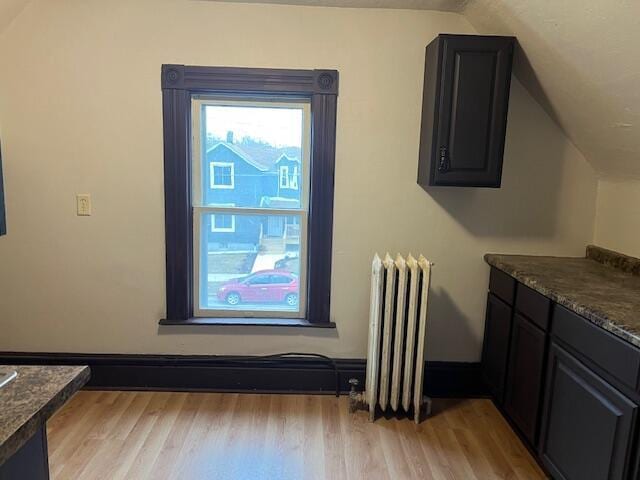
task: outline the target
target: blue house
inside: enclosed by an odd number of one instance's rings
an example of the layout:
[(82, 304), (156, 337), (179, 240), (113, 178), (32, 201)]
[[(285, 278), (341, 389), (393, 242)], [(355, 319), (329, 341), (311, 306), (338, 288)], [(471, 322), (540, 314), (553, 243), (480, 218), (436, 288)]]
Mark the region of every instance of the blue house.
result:
[[(229, 131), (226, 142), (216, 142), (206, 151), (206, 166), (203, 170), (202, 178), (205, 201), (208, 205), (244, 207), (299, 208), (300, 204), (302, 183), (301, 154), (300, 148), (292, 147), (277, 148), (270, 145), (244, 139), (240, 142), (234, 144), (233, 133)], [(284, 249), (296, 249), (299, 242), (299, 231), (298, 218), (294, 216), (270, 216), (217, 214), (209, 217), (207, 221), (208, 241), (211, 247), (217, 250), (256, 250), (260, 245), (270, 243), (276, 246), (281, 242)]]

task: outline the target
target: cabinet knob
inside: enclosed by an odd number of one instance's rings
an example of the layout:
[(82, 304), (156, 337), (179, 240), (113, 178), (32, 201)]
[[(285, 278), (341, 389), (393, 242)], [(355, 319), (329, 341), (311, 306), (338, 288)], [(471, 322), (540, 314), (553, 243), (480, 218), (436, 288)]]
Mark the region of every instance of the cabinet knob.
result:
[(449, 163), (448, 152), (447, 147), (443, 146), (441, 147), (440, 148), (440, 157), (438, 167), (438, 171), (442, 173), (446, 172), (450, 169)]

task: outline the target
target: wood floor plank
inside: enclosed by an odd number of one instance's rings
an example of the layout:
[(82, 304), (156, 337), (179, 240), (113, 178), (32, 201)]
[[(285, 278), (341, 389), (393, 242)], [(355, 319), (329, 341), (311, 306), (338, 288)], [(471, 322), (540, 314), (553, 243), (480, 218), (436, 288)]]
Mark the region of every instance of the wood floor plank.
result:
[(345, 396), (340, 403), (339, 414), (341, 418), (341, 425), (346, 444), (345, 454), (348, 479), (360, 480), (364, 478), (391, 479), (377, 431), (379, 424), (368, 422), (368, 415), (363, 412), (358, 412), (354, 414), (349, 413), (347, 409), (347, 400)]
[(142, 392), (136, 396), (126, 413), (121, 418), (112, 434), (103, 442), (103, 446), (97, 451), (91, 462), (87, 464), (81, 476), (97, 480), (108, 480), (116, 478), (123, 478), (125, 473), (134, 461), (158, 417), (159, 413), (168, 400), (168, 394), (155, 394), (148, 392)]
[(332, 396), (321, 397), (321, 405), (322, 425), (325, 477), (330, 479), (341, 480), (346, 479), (345, 452), (345, 441), (341, 427), (341, 417), (339, 413), (339, 408), (347, 408), (347, 405), (341, 405), (338, 399)]
[(116, 399), (120, 396), (120, 392), (108, 392), (103, 396), (97, 397), (95, 402), (87, 409), (83, 411), (82, 420), (74, 425), (65, 437), (61, 439), (59, 446), (55, 443), (49, 461), (55, 466), (52, 470), (54, 475), (58, 475), (62, 478), (72, 478), (78, 468), (82, 468), (88, 459), (85, 455), (80, 455), (77, 451), (88, 452), (98, 443), (91, 433), (94, 428), (99, 428), (102, 423), (109, 421), (116, 408), (124, 409), (135, 397), (127, 395), (122, 397), (122, 402), (116, 403)]
[(149, 477), (149, 473), (153, 467), (174, 424), (188, 395), (184, 393), (171, 393), (165, 406), (158, 414), (158, 418), (139, 450), (136, 457), (123, 478), (138, 479), (144, 479)]
[(221, 394), (201, 394), (203, 397), (195, 416), (190, 433), (185, 441), (179, 461), (178, 465), (174, 470), (174, 478), (207, 478), (197, 476), (198, 465), (206, 462), (206, 456), (209, 454), (208, 449), (204, 448), (204, 443), (210, 435), (211, 428), (214, 424), (214, 418), (222, 396)]
[(113, 403), (107, 404), (105, 408), (96, 416), (83, 440), (76, 443), (73, 453), (68, 458), (58, 475), (63, 478), (82, 478), (82, 472), (85, 467), (92, 459), (95, 452), (107, 442), (105, 441), (114, 430), (122, 417), (128, 411), (132, 411), (132, 405), (139, 399), (141, 394), (125, 395), (120, 402), (115, 397)]
[[(265, 433), (252, 430), (254, 414), (259, 397), (255, 395), (238, 395), (231, 422), (231, 428), (227, 430), (225, 440), (221, 448), (221, 456), (219, 466), (224, 474), (223, 478), (236, 478), (240, 480), (256, 478), (263, 478), (264, 473), (262, 469), (261, 454), (259, 447), (262, 443), (260, 439)], [(253, 442), (257, 439), (257, 445)]]
[(481, 453), (486, 457), (494, 476), (499, 479), (507, 479), (518, 478), (515, 472), (512, 468), (499, 444), (495, 440), (491, 433), (490, 425), (487, 425), (481, 415), (474, 408), (474, 404), (470, 402), (464, 402), (463, 410), (472, 431), (474, 433), (473, 438), (481, 447)]
[(319, 396), (306, 396), (302, 397), (303, 407), (303, 442), (302, 446), (303, 464), (303, 478), (311, 480), (321, 480), (326, 478), (324, 453), (325, 451), (322, 424), (322, 418), (321, 401)]
[(200, 404), (204, 399), (203, 394), (197, 394), (189, 393), (184, 401), (159, 453), (154, 464), (149, 477), (158, 479), (163, 478), (173, 478), (173, 471), (181, 457), (181, 453), (187, 439)]
[(209, 424), (206, 435), (199, 447), (197, 456), (190, 458), (184, 472), (185, 478), (194, 479), (225, 478), (221, 475), (224, 470), (223, 466), (226, 460), (226, 453), (224, 447), (228, 431), (234, 427), (232, 419), (235, 407), (238, 400), (238, 394), (214, 394), (213, 400), (202, 404), (209, 407), (207, 420)]
[(432, 470), (428, 461), (425, 461), (419, 438), (418, 427), (414, 422), (398, 421), (393, 424), (395, 435), (399, 441), (402, 454), (406, 457), (411, 473), (412, 478), (418, 478), (426, 480), (434, 480), (437, 478)]
[[(99, 392), (90, 391), (77, 393), (71, 401), (53, 417), (47, 424), (50, 457), (54, 456), (59, 449), (63, 448), (73, 437), (82, 436), (82, 432), (76, 433), (84, 423), (80, 420), (89, 415), (91, 410), (96, 408), (97, 398), (114, 392)], [(52, 428), (48, 429), (50, 424), (52, 424)]]
[(283, 478), (292, 479), (297, 479), (304, 478), (304, 454), (303, 450), (304, 434), (304, 397), (300, 395), (288, 395), (284, 397), (283, 411), (281, 413), (284, 419), (285, 431), (284, 439), (283, 472)]
[(491, 402), (485, 399), (434, 400), (433, 415), (417, 426), (410, 419), (382, 418), (370, 423), (366, 412), (349, 413), (347, 397), (292, 395), (144, 392), (103, 392), (81, 391), (52, 418), (48, 425), (51, 476), (53, 480), (200, 479), (268, 480), (272, 479), (339, 480), (388, 479), (479, 480), (538, 480), (546, 477), (524, 446)]
[(542, 472), (506, 421), (488, 399), (484, 399), (473, 404), (475, 409), (480, 412), (485, 423), (485, 427), (489, 430), (493, 438), (497, 440), (500, 450), (504, 453), (514, 473), (514, 478), (522, 480), (528, 480), (532, 478), (544, 478)]

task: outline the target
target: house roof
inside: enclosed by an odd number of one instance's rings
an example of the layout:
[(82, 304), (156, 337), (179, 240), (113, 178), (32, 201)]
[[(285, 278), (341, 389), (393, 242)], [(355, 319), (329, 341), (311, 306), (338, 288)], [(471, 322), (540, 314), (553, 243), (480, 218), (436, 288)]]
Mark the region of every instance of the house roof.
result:
[(245, 144), (239, 144), (224, 142), (218, 142), (207, 150), (207, 154), (220, 147), (225, 147), (256, 168), (262, 171), (276, 171), (276, 164), (284, 157), (290, 160), (295, 160), (300, 161), (301, 153), (301, 148), (292, 146), (284, 147), (275, 147), (271, 145), (259, 143)]

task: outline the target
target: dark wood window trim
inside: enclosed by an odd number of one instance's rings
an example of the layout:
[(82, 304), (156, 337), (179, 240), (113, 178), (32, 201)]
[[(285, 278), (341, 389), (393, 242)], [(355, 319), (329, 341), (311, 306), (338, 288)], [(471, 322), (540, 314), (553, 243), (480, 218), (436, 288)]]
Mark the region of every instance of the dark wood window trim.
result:
[[(311, 100), (311, 175), (308, 238), (308, 254), (307, 309), (304, 321), (311, 325), (323, 326), (332, 325), (329, 318), (330, 304), (336, 116), (338, 88), (338, 72), (334, 70), (303, 70), (162, 65), (161, 74), (163, 105), (165, 206), (166, 268), (166, 317), (160, 324), (207, 324), (206, 319), (193, 319), (193, 234), (191, 196), (191, 99), (194, 94), (245, 94), (291, 96)], [(221, 324), (220, 319), (210, 319), (209, 324)], [(263, 321), (252, 318), (250, 324), (254, 325)], [(265, 318), (264, 325), (273, 319)], [(276, 321), (273, 325), (283, 325)]]

